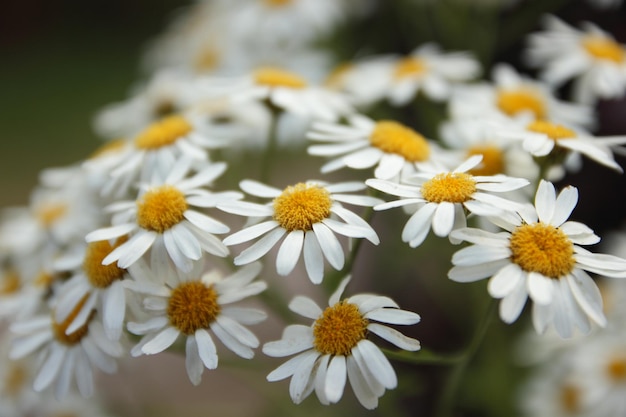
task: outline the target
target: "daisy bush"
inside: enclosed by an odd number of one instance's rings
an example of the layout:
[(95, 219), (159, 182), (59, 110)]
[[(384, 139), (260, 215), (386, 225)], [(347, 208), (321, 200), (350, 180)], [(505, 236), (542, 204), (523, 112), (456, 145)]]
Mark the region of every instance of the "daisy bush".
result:
[(140, 415), (329, 416), (360, 415), (611, 417), (626, 415), (626, 191), (624, 184), (626, 63), (625, 10), (620, 1), (318, 0), (197, 0), (178, 12), (142, 55), (142, 75), (127, 95), (101, 107), (92, 120), (93, 133), (102, 139), (81, 161), (43, 170), (27, 204), (0, 211), (0, 416)]

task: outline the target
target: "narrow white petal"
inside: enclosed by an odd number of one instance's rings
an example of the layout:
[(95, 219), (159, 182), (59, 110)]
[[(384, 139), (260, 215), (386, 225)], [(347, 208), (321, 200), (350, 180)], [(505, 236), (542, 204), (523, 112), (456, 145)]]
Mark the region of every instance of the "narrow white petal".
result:
[(251, 246), (240, 253), (234, 260), (236, 265), (243, 265), (257, 260), (269, 252), (278, 241), (283, 237), (286, 232), (286, 230), (282, 228), (277, 228), (266, 234), (266, 235)]
[(332, 306), (336, 304), (340, 301), (342, 295), (345, 289), (350, 282), (351, 280), (351, 275), (346, 275), (348, 276), (344, 277), (335, 290), (331, 295), (329, 298), (329, 306)]
[(572, 293), (579, 305), (587, 315), (599, 325), (604, 327), (606, 324), (606, 318), (603, 313), (602, 298), (600, 291), (595, 283), (584, 271), (574, 270), (572, 274), (567, 276), (567, 280)]
[(142, 323), (130, 322), (127, 325), (128, 330), (133, 333), (139, 335), (145, 334), (152, 331), (155, 331), (162, 328), (168, 324), (168, 318), (164, 316), (150, 318), (148, 321)]
[(306, 352), (298, 367), (295, 371), (290, 382), (289, 390), (292, 400), (295, 404), (299, 404), (311, 393), (314, 386), (314, 366), (319, 354), (313, 350), (309, 352)]
[(228, 246), (234, 245), (246, 242), (254, 239), (262, 235), (279, 226), (279, 223), (273, 220), (260, 223), (241, 230), (227, 237), (223, 241), (223, 243)]
[(322, 313), (322, 309), (312, 300), (308, 297), (304, 296), (295, 296), (289, 304), (289, 309), (294, 312), (304, 317), (316, 320)]
[(346, 359), (342, 354), (333, 356), (327, 369), (324, 387), (324, 392), (326, 397), (330, 403), (336, 403), (341, 399), (347, 378)]
[(254, 352), (250, 347), (245, 345), (238, 340), (234, 337), (216, 321), (215, 321), (210, 324), (210, 328), (219, 340), (230, 350), (239, 356), (245, 359), (250, 359), (254, 356)]
[(358, 350), (363, 361), (358, 363), (362, 370), (364, 366), (375, 376), (374, 378), (387, 389), (394, 389), (397, 385), (397, 378), (395, 372), (388, 360), (377, 346), (367, 339), (362, 339), (353, 349), (353, 351)]
[(527, 293), (523, 280), (516, 288), (501, 300), (499, 307), (500, 317), (505, 323), (509, 324), (517, 320), (527, 300)]
[(398, 174), (402, 169), (405, 162), (405, 158), (398, 154), (382, 154), (380, 161), (374, 172), (374, 176), (379, 179), (388, 180), (392, 178)]
[(451, 262), (455, 265), (460, 266), (466, 266), (475, 265), (506, 259), (511, 256), (511, 250), (505, 246), (492, 246), (472, 245), (459, 250), (453, 254)]
[(454, 266), (448, 273), (449, 280), (450, 279), (457, 282), (471, 282), (493, 276), (499, 270), (511, 262), (507, 259), (502, 260), (498, 260), (470, 266)]
[(226, 225), (221, 222), (214, 219), (206, 215), (193, 210), (186, 210), (183, 214), (186, 219), (191, 223), (200, 229), (206, 232), (218, 234), (227, 233), (229, 232), (230, 228)]
[(56, 343), (50, 345), (50, 351), (45, 361), (39, 371), (33, 383), (33, 389), (38, 392), (39, 392), (48, 387), (54, 380), (57, 376), (64, 361), (67, 349)]
[(376, 323), (370, 323), (367, 328), (370, 331), (374, 333), (383, 339), (393, 344), (401, 349), (412, 351), (418, 351), (421, 347), (420, 342), (417, 340), (406, 336), (400, 332), (392, 328)]
[(340, 270), (343, 268), (345, 259), (343, 249), (341, 245), (331, 230), (326, 226), (320, 223), (313, 223), (313, 229), (320, 244), (320, 247), (324, 255), (328, 261), (336, 270)]
[(85, 237), (86, 242), (92, 242), (112, 239), (129, 234), (129, 233), (137, 228), (137, 225), (134, 223), (128, 223), (119, 225), (101, 229), (88, 233)]
[(120, 279), (112, 284), (110, 286), (105, 292), (102, 300), (103, 308), (102, 314), (103, 316), (103, 324), (108, 337), (113, 340), (119, 340), (122, 330), (126, 307), (126, 301), (124, 285)]
[(326, 394), (326, 377), (328, 369), (328, 365), (332, 355), (326, 354), (321, 356), (320, 356), (315, 366), (316, 370), (314, 385), (315, 384), (314, 388), (317, 396), (321, 404), (326, 405), (330, 404), (329, 400)]
[(555, 289), (553, 286), (553, 280), (537, 272), (531, 272), (527, 274), (528, 277), (526, 282), (528, 293), (532, 300), (536, 303), (545, 305), (551, 303), (553, 297), (553, 293)]
[(488, 284), (488, 291), (491, 296), (495, 298), (502, 298), (508, 295), (519, 286), (526, 277), (526, 273), (516, 264), (508, 264), (493, 275)]
[(392, 308), (380, 308), (371, 311), (363, 316), (368, 319), (390, 324), (403, 325), (411, 325), (419, 322), (421, 317), (417, 314), (409, 311)]
[(139, 259), (150, 247), (157, 237), (157, 232), (149, 232), (141, 231), (131, 237), (128, 241), (115, 249), (102, 261), (103, 265), (108, 265), (116, 260), (119, 268), (126, 269)]
[(352, 355), (347, 357), (347, 372), (349, 381), (353, 391), (360, 404), (364, 407), (369, 410), (375, 409), (378, 404), (378, 397), (372, 390), (367, 383), (367, 382), (353, 356)]
[(432, 203), (428, 203), (421, 208), (409, 218), (402, 231), (402, 241), (411, 243), (411, 247), (417, 247), (422, 243), (429, 231), (431, 222), (437, 208), (437, 204)]
[(199, 357), (206, 368), (211, 369), (216, 369), (218, 365), (218, 357), (216, 347), (209, 333), (204, 329), (198, 329), (195, 333), (195, 341), (197, 344), (198, 353)]
[(311, 355), (316, 357), (320, 354), (313, 350), (308, 351), (303, 353), (295, 356), (285, 362), (268, 374), (266, 378), (269, 382), (273, 382), (281, 380), (289, 377), (293, 375), (303, 362), (306, 362)]
[(300, 257), (304, 241), (304, 232), (300, 230), (295, 230), (288, 233), (280, 247), (276, 259), (277, 274), (284, 276), (289, 275), (295, 267)]
[(159, 353), (170, 347), (175, 341), (179, 337), (180, 332), (177, 328), (171, 327), (167, 327), (156, 335), (147, 343), (142, 347), (142, 352), (147, 355)]
[(578, 202), (578, 191), (576, 187), (570, 186), (566, 186), (559, 194), (556, 200), (555, 209), (550, 224), (556, 227), (560, 226), (565, 222), (566, 222)]
[(498, 247), (506, 245), (510, 235), (505, 232), (496, 234), (494, 233), (475, 228), (464, 228), (455, 230), (450, 234), (454, 237), (471, 243), (489, 246), (494, 246)]
[(240, 182), (240, 187), (243, 191), (247, 193), (258, 197), (269, 198), (274, 198), (279, 196), (282, 192), (282, 190), (264, 184), (253, 180), (244, 180)]
[(235, 320), (229, 317), (222, 315), (216, 317), (216, 322), (227, 332), (235, 339), (240, 343), (251, 348), (255, 348), (259, 346), (259, 341), (257, 337), (250, 330), (243, 326)]
[(321, 247), (315, 234), (312, 230), (305, 233), (303, 254), (305, 267), (308, 276), (312, 283), (319, 284), (322, 282), (324, 273), (324, 260)]
[(544, 180), (541, 180), (535, 198), (535, 205), (538, 217), (540, 221), (550, 225), (555, 210), (556, 194), (555, 188), (553, 184)]
[(199, 355), (198, 348), (196, 341), (195, 336), (191, 335), (186, 338), (185, 359), (185, 367), (189, 378), (192, 384), (195, 386), (199, 385), (201, 381), (201, 377), (204, 371), (204, 367)]
[(225, 212), (233, 214), (242, 216), (255, 217), (264, 217), (271, 216), (274, 211), (271, 206), (249, 202), (241, 201), (226, 201), (221, 203), (217, 204), (217, 208)]

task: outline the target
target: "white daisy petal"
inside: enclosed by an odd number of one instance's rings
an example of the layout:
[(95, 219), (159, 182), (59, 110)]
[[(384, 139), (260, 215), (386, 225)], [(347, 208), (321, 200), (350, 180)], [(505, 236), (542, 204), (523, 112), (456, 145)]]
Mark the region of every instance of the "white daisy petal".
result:
[(522, 284), (526, 276), (525, 272), (516, 264), (512, 263), (505, 266), (492, 276), (488, 283), (488, 291), (491, 296), (495, 298), (502, 298), (508, 295), (520, 285)]
[[(375, 376), (376, 380), (382, 384), (386, 389), (394, 389), (397, 385), (397, 378), (394, 370), (388, 360), (376, 345), (366, 339), (362, 339), (352, 350), (357, 350), (361, 353), (362, 358), (366, 358), (365, 365)], [(363, 364), (358, 363), (362, 368)]]
[(300, 230), (295, 230), (288, 233), (280, 247), (276, 259), (277, 274), (284, 276), (289, 275), (295, 267), (300, 257), (304, 243), (304, 232)]
[(574, 270), (573, 273), (567, 276), (567, 280), (572, 293), (579, 305), (589, 317), (599, 325), (605, 327), (607, 322), (603, 310), (601, 293), (595, 283), (584, 271)]
[(216, 347), (209, 333), (204, 329), (197, 329), (194, 335), (197, 346), (198, 355), (200, 359), (204, 365), (207, 369), (216, 369), (218, 365), (218, 357)]
[(551, 224), (556, 227), (561, 226), (569, 217), (578, 202), (578, 191), (576, 187), (568, 186), (563, 189), (559, 194), (556, 200), (555, 210), (550, 223)]
[(228, 246), (235, 245), (249, 241), (254, 239), (262, 235), (279, 226), (279, 223), (274, 220), (263, 222), (246, 228), (239, 231), (227, 237), (223, 241), (223, 243)]
[(368, 385), (357, 364), (353, 356), (347, 356), (347, 369), (348, 379), (354, 393), (360, 404), (369, 410), (375, 409), (378, 405), (378, 396), (374, 394)]
[(159, 353), (170, 347), (175, 341), (179, 337), (180, 332), (177, 328), (171, 327), (167, 327), (161, 331), (152, 338), (148, 343), (144, 344), (141, 350), (145, 354), (154, 354)]
[(293, 375), (303, 362), (307, 361), (312, 354), (316, 358), (319, 354), (312, 350), (303, 353), (295, 356), (285, 362), (268, 374), (266, 378), (268, 382), (273, 382), (281, 380), (289, 377)]
[(322, 313), (322, 309), (312, 300), (308, 297), (302, 296), (295, 296), (289, 304), (289, 309), (294, 312), (304, 317), (312, 319), (317, 319)]
[(341, 399), (347, 378), (346, 359), (344, 355), (334, 355), (332, 358), (328, 367), (324, 387), (324, 392), (326, 397), (330, 403), (336, 403)]
[(547, 181), (541, 180), (536, 194), (535, 205), (538, 217), (540, 221), (550, 225), (555, 210), (556, 192), (553, 184)]
[(406, 336), (400, 332), (392, 328), (376, 323), (370, 323), (367, 328), (374, 333), (383, 339), (386, 340), (401, 349), (411, 351), (418, 351), (421, 347), (420, 342), (417, 340)]
[(526, 282), (528, 294), (535, 303), (542, 304), (549, 304), (552, 300), (554, 289), (552, 280), (537, 272), (530, 272), (526, 275), (528, 277)]
[(403, 325), (409, 325), (418, 323), (420, 320), (420, 316), (415, 313), (408, 311), (390, 308), (381, 308), (370, 311), (363, 316), (368, 319), (390, 324)]
[(345, 259), (343, 249), (341, 245), (330, 229), (326, 226), (320, 223), (314, 223), (312, 226), (324, 255), (330, 264), (337, 270), (341, 270), (343, 267)]
[(186, 343), (185, 354), (185, 365), (188, 377), (193, 385), (196, 386), (200, 384), (202, 375), (204, 368), (198, 352), (198, 347), (194, 336), (192, 335), (187, 337)]
[(312, 230), (305, 233), (304, 244), (304, 261), (307, 274), (312, 283), (317, 284), (322, 283), (324, 272), (324, 260), (321, 247), (315, 234)]
[(286, 230), (282, 228), (276, 228), (267, 233), (266, 235), (251, 246), (240, 253), (234, 260), (236, 265), (243, 265), (255, 261), (263, 256), (272, 249), (272, 247), (286, 234)]

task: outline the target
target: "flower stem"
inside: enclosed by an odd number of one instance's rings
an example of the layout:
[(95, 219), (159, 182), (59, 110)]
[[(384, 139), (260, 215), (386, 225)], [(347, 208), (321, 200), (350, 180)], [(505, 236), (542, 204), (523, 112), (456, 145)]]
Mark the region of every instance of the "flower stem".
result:
[(272, 162), (276, 153), (278, 138), (278, 127), (282, 109), (281, 109), (273, 104), (268, 100), (265, 101), (266, 105), (270, 113), (270, 126), (268, 132), (267, 142), (261, 163), (261, 168), (259, 178), (260, 182), (267, 184), (270, 184), (270, 178)]
[(439, 365), (443, 366), (456, 364), (464, 358), (463, 354), (444, 355), (438, 354), (423, 348), (417, 352), (399, 351), (387, 349), (381, 349), (387, 357), (394, 360), (416, 365)]
[(459, 355), (458, 361), (456, 361), (455, 366), (451, 369), (438, 402), (434, 415), (437, 417), (448, 417), (452, 416), (452, 412), (455, 404), (454, 400), (463, 375), (469, 363), (476, 353), (482, 342), (496, 310), (497, 303), (495, 299), (491, 299), (488, 308), (471, 341), (465, 351)]

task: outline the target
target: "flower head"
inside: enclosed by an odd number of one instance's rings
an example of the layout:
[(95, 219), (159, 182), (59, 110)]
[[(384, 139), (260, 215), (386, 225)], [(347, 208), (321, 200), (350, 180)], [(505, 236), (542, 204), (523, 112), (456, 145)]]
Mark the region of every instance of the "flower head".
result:
[(312, 181), (289, 186), (282, 190), (253, 181), (247, 180), (240, 183), (243, 190), (257, 197), (272, 198), (272, 202), (265, 205), (240, 201), (221, 204), (219, 208), (232, 213), (262, 219), (267, 217), (271, 218), (238, 231), (223, 240), (227, 246), (243, 243), (264, 235), (261, 239), (240, 253), (235, 259), (235, 265), (243, 265), (261, 258), (284, 237), (276, 258), (276, 267), (279, 275), (287, 275), (293, 271), (303, 251), (306, 271), (312, 282), (319, 283), (323, 280), (324, 258), (338, 271), (343, 267), (345, 260), (343, 249), (334, 233), (354, 238), (365, 238), (375, 244), (379, 243), (378, 236), (367, 222), (349, 210), (343, 207), (342, 203), (364, 206), (372, 206), (382, 201), (373, 197), (344, 194), (349, 192), (365, 189), (365, 184), (356, 182), (332, 184)]
[(370, 331), (402, 349), (416, 351), (420, 349), (419, 342), (400, 333), (384, 324), (407, 325), (416, 324), (420, 319), (419, 315), (400, 309), (394, 301), (386, 297), (369, 294), (360, 294), (341, 300), (341, 295), (350, 278), (343, 281), (329, 300), (329, 306), (323, 309), (307, 297), (300, 296), (293, 299), (289, 306), (291, 310), (314, 321), (310, 326), (291, 325), (286, 328), (280, 340), (266, 343), (263, 347), (264, 354), (275, 357), (281, 357), (298, 354), (267, 375), (268, 381), (276, 381), (292, 377), (289, 390), (294, 403), (300, 403), (314, 390), (320, 402), (326, 405), (340, 401), (348, 379), (359, 402), (368, 409), (376, 408), (378, 401), (386, 389), (394, 389), (397, 384), (396, 375), (388, 360), (377, 346), (367, 338)]
[(145, 322), (129, 322), (128, 329), (133, 333), (144, 336), (131, 352), (133, 356), (159, 353), (167, 349), (182, 335), (186, 340), (185, 345), (186, 367), (190, 381), (195, 385), (199, 384), (204, 368), (215, 369), (218, 365), (218, 356), (216, 347), (211, 334), (218, 338), (227, 348), (243, 358), (250, 359), (254, 354), (253, 349), (259, 345), (258, 338), (243, 324), (255, 324), (265, 319), (265, 313), (259, 310), (245, 307), (236, 307), (231, 304), (261, 292), (267, 287), (264, 281), (254, 281), (261, 269), (260, 263), (254, 263), (243, 268), (231, 275), (224, 277), (218, 272), (201, 274), (201, 270), (197, 268), (189, 274), (178, 275), (180, 279), (170, 280), (170, 284), (160, 285), (141, 279), (134, 282), (130, 287), (136, 292), (144, 295), (144, 307), (150, 314)]
[(501, 299), (500, 314), (503, 321), (510, 323), (518, 318), (529, 296), (533, 302), (533, 323), (536, 331), (542, 334), (551, 323), (561, 337), (572, 337), (575, 327), (586, 333), (590, 330), (590, 319), (602, 327), (606, 324), (600, 292), (592, 279), (586, 271), (612, 277), (626, 277), (626, 260), (611, 255), (593, 254), (579, 246), (597, 243), (600, 239), (584, 224), (567, 220), (578, 200), (578, 190), (571, 186), (562, 190), (557, 197), (554, 186), (549, 182), (541, 181), (536, 195), (534, 210), (521, 210), (518, 214), (503, 216), (495, 221), (506, 232), (492, 233), (478, 229), (466, 228), (451, 232), (454, 237), (474, 244), (455, 253), (452, 259), (453, 266), (448, 275), (450, 279), (460, 282), (468, 282), (489, 278), (488, 290), (492, 297)]

